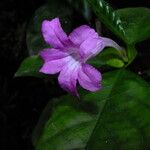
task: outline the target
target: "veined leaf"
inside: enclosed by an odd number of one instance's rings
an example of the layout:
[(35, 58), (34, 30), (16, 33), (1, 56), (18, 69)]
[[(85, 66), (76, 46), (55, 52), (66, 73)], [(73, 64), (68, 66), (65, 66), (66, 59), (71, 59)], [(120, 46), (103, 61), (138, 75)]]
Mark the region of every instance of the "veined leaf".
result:
[(103, 79), (103, 89), (99, 91), (94, 93), (84, 92), (81, 95), (81, 102), (74, 98), (70, 96), (65, 96), (59, 99), (61, 101), (56, 104), (53, 110), (52, 116), (47, 121), (40, 137), (37, 137), (34, 144), (35, 144), (36, 150), (71, 150), (78, 149), (82, 150), (86, 149), (91, 150), (114, 150), (112, 149), (127, 150), (135, 149), (137, 150), (150, 149), (150, 118), (149, 120), (150, 112), (150, 103), (149, 99), (150, 93), (150, 86), (139, 77), (131, 72), (124, 70), (115, 71), (104, 74)]
[(119, 16), (120, 15), (117, 15), (115, 11), (110, 7), (110, 5), (103, 0), (87, 0), (92, 9), (101, 21), (113, 32), (122, 39), (125, 40), (125, 33), (126, 35), (123, 24)]
[(136, 43), (147, 39), (150, 38), (150, 9), (148, 8), (140, 7), (136, 7), (138, 8), (126, 8), (117, 10), (116, 13), (120, 16), (121, 20), (123, 20), (124, 25), (126, 34), (126, 43), (129, 45), (133, 44), (132, 45), (136, 44)]

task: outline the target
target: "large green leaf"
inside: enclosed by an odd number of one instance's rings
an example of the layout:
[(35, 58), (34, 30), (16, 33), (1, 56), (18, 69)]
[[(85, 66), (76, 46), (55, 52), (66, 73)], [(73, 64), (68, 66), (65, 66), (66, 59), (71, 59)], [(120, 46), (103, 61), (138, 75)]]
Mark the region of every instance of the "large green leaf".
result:
[(72, 22), (73, 18), (72, 16), (73, 10), (65, 3), (60, 1), (54, 0), (50, 0), (49, 3), (39, 8), (35, 13), (29, 24), (27, 33), (27, 37), (26, 39), (27, 45), (29, 52), (30, 55), (32, 55), (36, 54), (41, 50), (44, 48), (49, 47), (51, 46), (47, 45), (46, 44), (43, 39), (41, 31), (41, 27), (42, 21), (46, 19), (50, 20), (56, 17), (58, 17), (60, 18), (63, 29), (67, 32), (70, 32), (72, 26)]
[(115, 34), (125, 41), (125, 33), (126, 35), (124, 28), (123, 23), (120, 18), (107, 2), (106, 2), (103, 0), (87, 0), (92, 9), (97, 16), (102, 22), (103, 23)]
[(140, 8), (126, 8), (118, 10), (116, 12), (120, 17), (124, 24), (126, 36), (126, 40), (127, 44), (134, 44), (136, 43), (144, 40), (150, 38), (150, 9), (142, 7), (138, 7)]
[(121, 9), (114, 11), (113, 10), (109, 5), (108, 3), (107, 3), (103, 0), (86, 0), (90, 3), (89, 4), (95, 13), (98, 17), (108, 28), (122, 39), (123, 39), (125, 43), (134, 45), (136, 43), (149, 38), (150, 36), (150, 9), (142, 7), (136, 8), (127, 8)]
[(45, 125), (42, 131), (42, 134), (34, 140), (34, 144), (37, 150), (70, 150), (77, 149), (81, 150), (85, 149), (94, 150), (117, 150), (115, 149), (124, 150), (141, 150), (150, 148), (150, 118), (149, 120), (150, 112), (150, 89), (149, 85), (136, 75), (128, 71), (124, 70), (117, 71), (111, 72), (104, 74), (103, 79), (103, 89), (100, 91), (94, 93), (80, 92), (81, 96), (80, 103), (77, 99), (70, 96), (65, 96), (59, 99), (61, 101), (56, 104), (53, 110), (52, 115), (48, 120)]

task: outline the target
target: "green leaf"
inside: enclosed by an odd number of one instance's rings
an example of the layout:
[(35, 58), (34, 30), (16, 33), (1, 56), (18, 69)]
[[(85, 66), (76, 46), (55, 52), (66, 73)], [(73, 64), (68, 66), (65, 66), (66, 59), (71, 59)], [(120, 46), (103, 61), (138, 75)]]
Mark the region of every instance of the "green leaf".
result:
[(117, 15), (115, 11), (110, 7), (110, 5), (103, 0), (87, 0), (92, 9), (97, 16), (100, 20), (103, 23), (115, 34), (125, 41), (125, 33), (126, 35), (123, 24), (119, 16), (120, 15)]
[(123, 61), (119, 59), (114, 58), (109, 60), (106, 62), (109, 66), (110, 66), (118, 68), (122, 68), (124, 66), (124, 62)]
[(136, 43), (147, 39), (150, 38), (150, 9), (142, 7), (138, 7), (140, 8), (126, 8), (117, 10), (116, 12), (120, 17), (124, 24), (126, 36), (126, 43), (129, 44), (134, 44)]
[(53, 149), (62, 150), (84, 149), (91, 150), (117, 150), (115, 149), (124, 150), (129, 150), (134, 149), (138, 150), (149, 149), (150, 147), (150, 118), (149, 120), (150, 112), (150, 103), (149, 99), (150, 93), (150, 88), (148, 84), (136, 75), (128, 71), (124, 70), (117, 71), (111, 72), (104, 74), (103, 79), (103, 86), (102, 90), (94, 93), (86, 92), (80, 92), (81, 96), (81, 101), (78, 100), (70, 96), (65, 96), (59, 99), (59, 101), (54, 107), (52, 115), (48, 120), (45, 125), (40, 136), (35, 141), (36, 150), (55, 150)]
[(50, 20), (56, 18), (54, 17), (58, 17), (60, 18), (63, 29), (67, 32), (70, 32), (72, 26), (72, 22), (73, 18), (72, 15), (73, 11), (72, 10), (67, 4), (63, 2), (59, 2), (56, 0), (52, 0), (47, 4), (41, 7), (35, 12), (34, 16), (31, 20), (28, 27), (27, 33), (27, 37), (26, 39), (27, 45), (29, 52), (30, 55), (34, 55), (38, 53), (38, 52), (44, 48), (49, 47), (51, 46), (47, 45), (46, 44), (43, 39), (41, 31), (41, 27), (42, 21), (46, 19)]
[(150, 9), (142, 7), (136, 8), (127, 8), (121, 9), (114, 11), (113, 10), (104, 0), (87, 0), (95, 13), (98, 17), (111, 31), (122, 39), (125, 43), (134, 45), (136, 43), (144, 40), (149, 38), (150, 36)]
[(137, 54), (137, 50), (136, 50), (135, 46), (131, 45), (128, 45), (127, 50), (128, 56), (128, 60), (129, 60), (126, 66), (128, 66), (130, 63), (131, 65), (131, 63), (135, 58)]
[(39, 57), (40, 56), (33, 56), (26, 58), (21, 64), (19, 68), (15, 74), (15, 77), (28, 76), (42, 77), (42, 74), (39, 73), (39, 70), (42, 65), (43, 62), (42, 61)]

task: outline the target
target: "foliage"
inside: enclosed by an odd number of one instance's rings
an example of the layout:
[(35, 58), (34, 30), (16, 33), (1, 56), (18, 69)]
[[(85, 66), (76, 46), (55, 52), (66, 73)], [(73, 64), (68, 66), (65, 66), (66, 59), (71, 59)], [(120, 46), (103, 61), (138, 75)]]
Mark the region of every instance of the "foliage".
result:
[(148, 148), (150, 146), (149, 142), (150, 138), (150, 121), (149, 117), (150, 113), (150, 101), (148, 101), (150, 93), (150, 89), (149, 85), (136, 75), (128, 71), (124, 70), (119, 70), (117, 71), (111, 72), (104, 74), (103, 85), (104, 88), (100, 91), (93, 93), (82, 92), (82, 97), (80, 102), (76, 99), (70, 96), (65, 96), (60, 98), (53, 109), (52, 116), (48, 120), (42, 130), (42, 134), (34, 139), (34, 143), (36, 147), (36, 150), (48, 150), (59, 149), (63, 150), (74, 149), (91, 149), (95, 150), (104, 149), (136, 149), (140, 150)]

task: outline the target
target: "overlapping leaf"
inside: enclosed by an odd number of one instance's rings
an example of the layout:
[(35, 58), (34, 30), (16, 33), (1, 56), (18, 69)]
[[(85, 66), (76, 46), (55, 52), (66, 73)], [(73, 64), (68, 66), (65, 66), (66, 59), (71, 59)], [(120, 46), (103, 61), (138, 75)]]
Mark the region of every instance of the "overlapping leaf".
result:
[(138, 8), (126, 8), (118, 10), (116, 12), (120, 17), (123, 22), (126, 34), (126, 40), (127, 44), (136, 44), (136, 43), (147, 39), (150, 38), (150, 9), (148, 8), (140, 7)]
[(100, 20), (101, 21), (113, 32), (122, 39), (125, 40), (124, 37), (125, 39), (125, 33), (126, 35), (125, 30), (123, 24), (120, 18), (108, 3), (103, 0), (87, 0), (92, 9)]
[(113, 71), (115, 72), (106, 73), (103, 78), (103, 89), (95, 93), (91, 93), (87, 94), (83, 93), (81, 97), (82, 102), (78, 103), (77, 104), (78, 100), (69, 96), (67, 96), (60, 98), (60, 103), (55, 107), (53, 111), (52, 116), (47, 122), (40, 137), (35, 140), (34, 143), (36, 147), (36, 150), (53, 150), (55, 149), (60, 150), (87, 149), (91, 150), (110, 149), (115, 149), (128, 150), (132, 149), (141, 150), (150, 148), (150, 118), (149, 120), (150, 112), (150, 100), (149, 102), (150, 89), (149, 85), (144, 82), (141, 78), (134, 74), (125, 70)]

